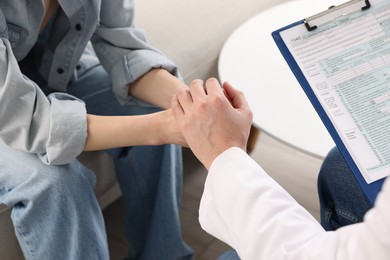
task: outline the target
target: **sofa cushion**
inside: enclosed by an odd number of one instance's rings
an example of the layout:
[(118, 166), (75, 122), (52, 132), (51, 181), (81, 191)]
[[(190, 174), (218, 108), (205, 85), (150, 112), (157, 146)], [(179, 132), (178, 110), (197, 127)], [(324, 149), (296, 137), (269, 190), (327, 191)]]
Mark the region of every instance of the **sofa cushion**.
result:
[(167, 1), (155, 0), (151, 0), (145, 1), (137, 0), (135, 21), (138, 26), (145, 29), (149, 42), (154, 46), (163, 52), (177, 64), (186, 82), (189, 83), (192, 79), (197, 78), (206, 79), (210, 77), (218, 77), (217, 68), (218, 59), (220, 51), (224, 43), (232, 32), (245, 21), (267, 8), (287, 1), (285, 0), (263, 0), (259, 1), (249, 0), (240, 0), (242, 1), (230, 0), (216, 1), (210, 0), (171, 0)]
[(11, 208), (8, 207), (3, 204), (0, 204), (0, 259), (8, 260), (15, 259), (23, 259), (23, 255), (15, 235), (14, 234), (14, 229), (11, 220), (10, 216), (11, 212)]

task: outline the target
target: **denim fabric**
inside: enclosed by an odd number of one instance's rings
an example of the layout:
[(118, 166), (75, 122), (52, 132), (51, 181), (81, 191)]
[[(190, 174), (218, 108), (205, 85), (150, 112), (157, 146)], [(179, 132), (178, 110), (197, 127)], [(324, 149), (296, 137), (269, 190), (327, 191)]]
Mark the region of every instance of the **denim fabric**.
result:
[(29, 259), (109, 259), (104, 221), (93, 191), (95, 180), (93, 173), (77, 161), (61, 166), (50, 166), (43, 164), (35, 154), (30, 154), (12, 149), (0, 142), (0, 202), (13, 207), (11, 216), (17, 237), (25, 258)]
[(41, 86), (38, 82), (29, 80), (19, 69), (18, 63), (30, 54), (38, 39), (42, 48), (34, 48), (35, 66), (43, 78), (48, 82), (47, 86), (56, 91), (65, 92), (70, 81), (77, 81), (77, 66), (86, 46), (91, 42), (99, 59), (94, 58), (95, 64), (101, 63), (111, 78), (111, 87), (117, 99), (123, 104), (133, 103), (132, 97), (128, 93), (128, 86), (151, 69), (156, 67), (165, 69), (175, 75), (180, 76), (176, 66), (167, 58), (148, 44), (143, 30), (134, 26), (134, 0), (58, 0), (60, 8), (43, 32), (44, 40), (40, 31), (41, 22), (44, 15), (44, 1), (39, 0), (0, 1), (0, 102), (2, 109), (0, 113), (0, 140), (13, 148), (33, 153), (39, 153), (44, 163), (57, 165), (69, 163), (81, 152), (86, 140), (86, 120), (84, 104), (78, 100), (64, 94), (54, 94), (49, 100), (40, 90)]
[(0, 119), (0, 140), (9, 146), (22, 151), (40, 154), (43, 161), (48, 164), (54, 164), (58, 165), (68, 163), (79, 155), (83, 149), (87, 135), (86, 114), (85, 106), (83, 102), (76, 98), (72, 97), (65, 93), (57, 93), (52, 95), (48, 98), (39, 88), (36, 82), (34, 82), (21, 73), (18, 63), (9, 51), (10, 44), (6, 39), (3, 43), (0, 39), (0, 102), (1, 106)]
[(234, 249), (227, 251), (218, 257), (217, 260), (240, 260), (240, 258), (237, 253)]
[[(93, 192), (94, 182), (94, 174), (76, 160), (63, 166), (44, 165), (37, 155), (18, 151), (0, 143), (0, 202), (13, 207), (12, 218), (18, 239), (26, 259), (80, 259), (84, 260), (109, 259), (104, 223), (100, 209)], [(162, 146), (144, 146), (113, 149), (106, 152), (112, 155), (115, 163), (117, 176), (123, 194), (126, 219), (125, 233), (129, 241), (129, 259), (192, 259), (192, 251), (182, 239), (179, 216), (179, 202), (182, 183), (182, 165), (181, 148), (176, 145), (164, 145)], [(88, 112), (103, 115), (128, 115), (143, 114), (159, 111), (155, 107), (139, 102), (131, 106), (120, 106), (112, 91), (110, 78), (101, 65), (81, 68), (85, 63), (81, 58), (79, 79), (68, 86), (68, 93), (84, 100)], [(34, 70), (34, 56), (28, 56), (19, 64), (26, 75), (40, 85), (46, 94), (54, 91), (48, 87), (43, 77)]]
[(327, 230), (335, 230), (340, 227), (351, 224), (362, 222), (365, 213), (373, 206), (364, 193), (361, 187), (348, 166), (338, 149), (335, 146), (326, 157), (321, 168), (318, 179), (318, 189), (320, 201), (321, 219), (321, 225)]
[[(179, 214), (180, 198), (182, 183), (182, 158), (181, 147), (176, 145), (165, 145), (161, 146), (140, 146), (108, 150), (114, 159), (117, 176), (122, 192), (125, 203), (124, 205), (126, 218), (125, 223), (125, 234), (129, 242), (129, 254), (128, 259), (191, 259), (192, 251), (183, 240), (181, 234)], [(121, 106), (114, 96), (110, 87), (110, 80), (102, 66), (97, 66), (80, 76), (77, 82), (68, 87), (69, 93), (86, 101), (87, 112), (99, 115), (129, 115), (146, 114), (159, 111), (158, 109), (140, 101), (134, 106)]]
[[(123, 92), (127, 84), (131, 83), (153, 67), (161, 67), (165, 68), (173, 73), (177, 73), (177, 68), (171, 61), (147, 43), (145, 34), (143, 30), (134, 26), (134, 16), (135, 0), (58, 0), (60, 8), (53, 24), (53, 28), (48, 37), (48, 43), (41, 55), (42, 59), (37, 62), (40, 72), (48, 82), (50, 87), (60, 91), (65, 91), (69, 81), (73, 77), (74, 71), (87, 43), (91, 40), (102, 64), (112, 77), (114, 84), (114, 92), (119, 95), (121, 100), (128, 100), (127, 92)], [(7, 28), (7, 38), (12, 46), (12, 52), (18, 61), (24, 58), (34, 45), (39, 33), (42, 19), (44, 15), (44, 1), (40, 0), (0, 1), (0, 29)]]

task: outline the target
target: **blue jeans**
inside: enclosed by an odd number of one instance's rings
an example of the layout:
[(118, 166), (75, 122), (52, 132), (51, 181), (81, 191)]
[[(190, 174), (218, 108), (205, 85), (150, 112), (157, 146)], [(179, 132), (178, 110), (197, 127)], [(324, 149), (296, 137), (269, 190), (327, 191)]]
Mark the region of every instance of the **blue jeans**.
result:
[[(13, 207), (12, 218), (18, 240), (26, 259), (108, 259), (109, 256), (103, 216), (94, 194), (95, 177), (93, 173), (76, 160), (65, 166), (45, 166), (36, 155), (17, 151), (0, 143), (0, 202)], [(163, 145), (161, 146), (142, 146), (107, 150), (114, 160), (117, 177), (123, 194), (126, 220), (124, 230), (129, 243), (128, 259), (191, 259), (192, 251), (182, 239), (179, 216), (179, 202), (182, 183), (182, 165), (181, 148), (176, 145)], [(75, 81), (69, 85), (68, 92), (84, 100), (86, 104), (88, 113), (104, 115), (130, 115), (151, 113), (159, 110), (141, 102), (133, 106), (120, 106), (112, 93), (110, 79), (102, 67), (98, 65), (88, 69)], [(28, 69), (25, 74), (40, 84), (45, 92), (49, 92), (41, 78), (33, 70), (33, 57), (30, 62), (27, 58), (23, 63), (22, 69)]]
[(365, 213), (373, 206), (364, 193), (364, 192), (339, 151), (335, 146), (326, 157), (322, 165), (318, 178), (318, 189), (320, 201), (321, 221), (321, 225), (327, 230), (335, 230), (340, 227), (351, 224), (362, 222)]
[(237, 253), (234, 249), (230, 249), (232, 250), (229, 250), (225, 252), (216, 259), (218, 260), (240, 260), (240, 259)]

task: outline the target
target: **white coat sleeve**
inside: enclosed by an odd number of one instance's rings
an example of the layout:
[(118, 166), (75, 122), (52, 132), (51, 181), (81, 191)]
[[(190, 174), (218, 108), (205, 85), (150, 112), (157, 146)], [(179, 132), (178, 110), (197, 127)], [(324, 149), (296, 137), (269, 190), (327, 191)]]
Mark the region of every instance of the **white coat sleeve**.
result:
[(212, 235), (225, 242), (236, 249), (241, 259), (294, 259), (298, 260), (313, 259), (377, 259), (390, 259), (390, 182), (385, 182), (383, 191), (379, 194), (374, 208), (367, 213), (363, 223), (353, 225), (341, 228), (333, 232), (326, 232), (317, 221), (280, 186), (253, 160), (242, 150), (238, 148), (230, 148), (219, 156), (212, 164), (206, 181), (199, 212), (199, 218), (202, 228)]

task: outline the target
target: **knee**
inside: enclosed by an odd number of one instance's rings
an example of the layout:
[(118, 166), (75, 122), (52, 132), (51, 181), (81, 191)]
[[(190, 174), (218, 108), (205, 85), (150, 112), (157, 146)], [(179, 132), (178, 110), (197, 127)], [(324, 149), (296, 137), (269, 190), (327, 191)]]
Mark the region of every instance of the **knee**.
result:
[(349, 167), (344, 158), (337, 148), (338, 147), (334, 147), (328, 154), (324, 160), (319, 173), (318, 180), (318, 187), (326, 185), (337, 186), (343, 183), (347, 183), (353, 176), (353, 175)]
[(337, 147), (333, 147), (329, 152), (322, 163), (318, 177), (318, 187), (321, 192), (322, 188), (327, 186), (328, 182), (334, 178), (333, 175), (337, 175), (338, 173), (337, 168), (340, 161), (340, 157), (341, 155)]
[(50, 166), (39, 163), (33, 165), (29, 165), (29, 172), (27, 178), (14, 189), (24, 191), (31, 197), (26, 199), (42, 200), (56, 200), (60, 199), (63, 200), (76, 198), (81, 199), (85, 196), (90, 196), (90, 193), (93, 193), (93, 189), (95, 184), (95, 177), (93, 173), (76, 160), (68, 165), (56, 166)]
[(325, 158), (321, 166), (320, 173), (320, 177), (325, 177), (329, 175), (337, 174), (339, 172), (344, 170), (347, 166), (343, 157), (339, 151), (337, 147), (332, 148)]
[(64, 189), (71, 192), (76, 191), (80, 189), (93, 189), (95, 182), (95, 176), (92, 171), (87, 168), (78, 161), (75, 160), (69, 164), (61, 166), (55, 166), (49, 167), (47, 175), (50, 176), (47, 178), (49, 185), (56, 189)]

